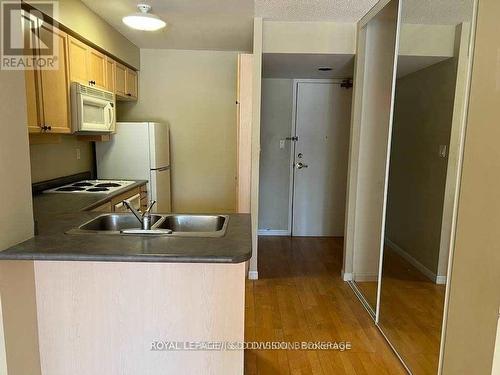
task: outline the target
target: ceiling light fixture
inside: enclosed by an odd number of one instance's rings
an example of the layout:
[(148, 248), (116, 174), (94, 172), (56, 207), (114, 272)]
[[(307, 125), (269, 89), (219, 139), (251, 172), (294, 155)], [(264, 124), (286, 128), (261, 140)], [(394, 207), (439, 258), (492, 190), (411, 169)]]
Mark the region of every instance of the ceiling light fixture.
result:
[(142, 3), (137, 5), (139, 12), (126, 16), (122, 18), (123, 23), (130, 27), (134, 29), (145, 31), (155, 31), (160, 29), (166, 26), (166, 22), (161, 19), (156, 14), (150, 13), (151, 9), (150, 5)]

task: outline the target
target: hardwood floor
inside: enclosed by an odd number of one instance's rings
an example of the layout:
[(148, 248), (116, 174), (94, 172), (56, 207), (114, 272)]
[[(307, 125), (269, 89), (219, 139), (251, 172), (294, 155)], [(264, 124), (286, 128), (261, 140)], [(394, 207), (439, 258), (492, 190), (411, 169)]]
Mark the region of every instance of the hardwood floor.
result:
[(356, 375), (387, 374), (394, 375), (406, 373), (404, 369), (348, 285), (340, 279), (342, 255), (342, 238), (315, 238), (261, 237), (259, 241), (259, 281), (247, 281), (246, 300), (245, 335), (246, 341), (283, 341), (291, 342), (300, 341), (351, 341), (352, 349), (348, 351), (314, 350), (309, 351), (295, 350), (246, 350), (245, 355), (245, 375), (286, 374), (352, 374)]
[(380, 325), (383, 330), (411, 370), (414, 375), (432, 375), (437, 374), (445, 294), (445, 285), (437, 285), (426, 277), (418, 270), (390, 248), (386, 246), (384, 254), (380, 318)]

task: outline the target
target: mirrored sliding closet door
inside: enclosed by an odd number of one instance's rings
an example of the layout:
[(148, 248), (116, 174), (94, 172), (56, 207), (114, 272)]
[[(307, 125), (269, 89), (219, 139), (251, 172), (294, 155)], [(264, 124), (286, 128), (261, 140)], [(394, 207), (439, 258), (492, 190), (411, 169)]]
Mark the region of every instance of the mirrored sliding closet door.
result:
[(351, 154), (349, 183), (351, 192), (348, 203), (348, 230), (346, 246), (353, 244), (352, 273), (353, 288), (374, 318), (376, 314), (380, 268), (381, 247), (383, 237), (384, 200), (391, 119), (393, 103), (393, 90), (395, 79), (395, 68), (397, 53), (400, 12), (400, 0), (385, 1), (378, 3), (358, 24), (358, 35), (355, 78), (356, 86), (354, 96), (355, 109), (353, 115)]
[(401, 21), (394, 103), (391, 144), (390, 150), (378, 324), (409, 370), (416, 375), (438, 373), (448, 265), (453, 238), (453, 228), (456, 215), (454, 206), (458, 192), (457, 182), (460, 169), (460, 157), (464, 132), (470, 63), (469, 50), (471, 45), (475, 4), (475, 0), (443, 1), (401, 0)]

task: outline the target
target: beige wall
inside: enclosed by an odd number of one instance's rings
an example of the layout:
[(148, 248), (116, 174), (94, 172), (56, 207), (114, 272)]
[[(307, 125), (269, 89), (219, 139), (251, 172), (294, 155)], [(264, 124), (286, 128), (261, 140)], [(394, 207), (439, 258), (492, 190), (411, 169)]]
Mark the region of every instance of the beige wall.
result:
[(0, 251), (17, 243), (32, 237), (33, 233), (32, 201), (31, 194), (28, 136), (26, 124), (26, 110), (24, 72), (17, 72), (0, 70), (0, 124), (2, 136), (0, 138), (0, 193), (2, 204), (0, 212), (0, 226), (1, 230), (0, 241)]
[[(140, 55), (139, 48), (136, 46), (86, 6), (79, 0), (63, 0), (58, 1), (59, 7), (59, 17), (57, 17), (57, 21), (89, 41), (100, 47), (135, 68), (140, 69)], [(36, 7), (36, 2), (32, 4)]]
[(386, 220), (386, 238), (392, 242), (435, 275), (437, 274), (440, 245), (441, 227), (447, 168), (447, 158), (439, 157), (439, 145), (449, 145), (453, 111), (456, 76), (456, 59), (449, 59), (425, 69), (415, 72), (397, 80), (394, 112)]
[(286, 141), (284, 150), (279, 148), (280, 139), (292, 136), (293, 79), (262, 79), (261, 135), (261, 153), (259, 189), (260, 193), (259, 212), (259, 230), (288, 230), (289, 218), (290, 163), (291, 149), (291, 141)]
[[(78, 141), (77, 136), (61, 136), (61, 142), (56, 144), (48, 144), (30, 145), (31, 177), (33, 183), (53, 179), (55, 178), (93, 170), (93, 152), (91, 142)], [(77, 159), (77, 150), (80, 150), (80, 159)]]
[(249, 263), (249, 278), (254, 279), (258, 279), (258, 226), (259, 204), (259, 175), (260, 153), (260, 135), (261, 129), (260, 127), (261, 115), (262, 55), (263, 29), (263, 19), (260, 17), (254, 17), (253, 67), (252, 113), (252, 169), (251, 192), (251, 210), (252, 232), (252, 257)]
[(500, 243), (498, 236), (500, 225), (500, 149), (499, 145), (500, 135), (500, 63), (498, 58), (500, 51), (500, 40), (498, 36), (498, 16), (500, 12), (500, 2), (496, 0), (480, 0), (479, 4), (477, 29), (464, 157), (461, 182), (457, 225), (449, 291), (449, 301), (444, 342), (443, 375), (467, 374), (484, 375), (491, 375), (500, 301)]
[(320, 22), (284, 22), (267, 20), (263, 22), (263, 53), (303, 53), (326, 54), (354, 54), (356, 47), (356, 23)]
[(173, 210), (177, 212), (234, 212), (236, 203), (236, 122), (237, 52), (170, 50), (147, 50), (141, 50), (141, 71), (139, 82), (140, 97), (138, 103), (122, 104), (118, 106), (118, 121), (158, 121), (170, 124), (171, 140), (172, 190)]

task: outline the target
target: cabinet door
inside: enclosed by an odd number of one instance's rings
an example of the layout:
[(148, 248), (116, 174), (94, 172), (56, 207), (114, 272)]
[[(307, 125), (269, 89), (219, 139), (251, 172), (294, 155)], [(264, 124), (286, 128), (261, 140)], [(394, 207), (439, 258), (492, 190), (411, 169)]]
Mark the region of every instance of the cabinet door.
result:
[(136, 71), (127, 68), (126, 81), (126, 96), (132, 99), (137, 99), (138, 97), (138, 84), (137, 80), (138, 76)]
[(115, 67), (115, 91), (116, 95), (124, 97), (126, 97), (126, 82), (127, 68), (121, 64), (116, 62)]
[(106, 57), (106, 82), (105, 89), (111, 92), (115, 93), (115, 62), (112, 58)]
[(67, 46), (68, 36), (63, 32), (55, 28), (41, 26), (39, 33), (41, 41), (49, 41), (55, 34), (59, 57), (58, 60), (58, 69), (54, 70), (49, 70), (45, 69), (40, 71), (41, 79), (41, 95), (43, 99), (43, 125), (50, 127), (48, 132), (55, 133), (71, 133), (70, 118), (69, 84), (68, 59), (68, 51)]
[[(43, 119), (43, 103), (40, 90), (41, 84), (39, 71), (30, 69), (25, 69), (25, 86), (26, 92), (28, 131), (31, 133), (40, 133)], [(24, 34), (24, 46), (30, 46), (33, 38), (32, 30), (36, 29), (33, 20), (23, 16), (22, 18)], [(32, 49), (26, 47), (25, 54), (30, 57), (34, 57), (34, 53)]]
[(70, 79), (73, 83), (73, 81), (79, 82), (83, 84), (88, 85), (89, 81), (89, 73), (88, 69), (89, 63), (89, 47), (83, 43), (76, 39), (70, 36), (68, 41), (69, 47), (69, 59)]
[(102, 88), (106, 88), (106, 56), (95, 49), (89, 48), (89, 54), (88, 58), (89, 64), (88, 68), (89, 72), (88, 76), (89, 80), (87, 84), (96, 86)]

